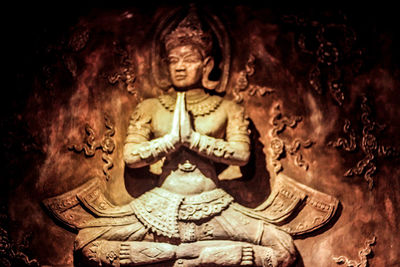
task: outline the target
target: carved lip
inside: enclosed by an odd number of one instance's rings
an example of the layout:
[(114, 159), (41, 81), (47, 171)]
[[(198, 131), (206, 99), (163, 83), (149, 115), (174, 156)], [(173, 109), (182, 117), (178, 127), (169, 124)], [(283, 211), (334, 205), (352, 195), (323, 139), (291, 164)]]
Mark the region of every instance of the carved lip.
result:
[(186, 79), (187, 75), (175, 75), (175, 79), (178, 80), (182, 80)]

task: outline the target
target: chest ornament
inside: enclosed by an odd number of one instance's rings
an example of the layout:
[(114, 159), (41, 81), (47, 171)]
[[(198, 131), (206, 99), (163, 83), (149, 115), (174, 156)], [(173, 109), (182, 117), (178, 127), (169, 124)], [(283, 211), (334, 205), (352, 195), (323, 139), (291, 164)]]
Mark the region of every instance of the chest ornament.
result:
[[(189, 110), (194, 117), (208, 115), (212, 113), (217, 110), (221, 103), (223, 99), (218, 96), (204, 95), (203, 97), (197, 99), (191, 100), (189, 99), (186, 101), (188, 112)], [(175, 108), (176, 98), (170, 95), (162, 95), (158, 97), (159, 101), (164, 108), (171, 112), (173, 112)]]

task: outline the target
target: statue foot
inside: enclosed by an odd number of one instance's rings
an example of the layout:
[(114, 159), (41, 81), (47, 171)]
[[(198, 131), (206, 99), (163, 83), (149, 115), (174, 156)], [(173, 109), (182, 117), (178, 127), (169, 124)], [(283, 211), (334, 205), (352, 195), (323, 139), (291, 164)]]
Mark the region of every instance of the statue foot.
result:
[(166, 243), (144, 242), (133, 241), (129, 242), (99, 240), (91, 243), (81, 250), (91, 265), (102, 266), (102, 265), (111, 266), (128, 266), (137, 265), (146, 266), (150, 264), (162, 262), (176, 259), (175, 254), (177, 246)]
[(280, 260), (277, 254), (278, 252), (272, 248), (243, 242), (239, 242), (224, 240), (217, 241), (216, 239), (211, 241), (200, 241), (193, 243), (186, 243), (179, 245), (176, 251), (176, 259), (174, 267), (178, 267), (210, 266), (252, 266), (267, 267), (288, 266)]
[(252, 245), (247, 243), (221, 240), (222, 241), (201, 241), (193, 243), (186, 243), (179, 245), (176, 254), (178, 260), (176, 261), (174, 266), (193, 266), (210, 265), (212, 264), (218, 266), (253, 266), (254, 262), (254, 254)]
[(143, 265), (161, 262), (175, 259), (175, 253), (177, 246), (166, 243), (142, 242), (123, 242), (120, 246), (120, 265)]
[(252, 266), (267, 267), (288, 266), (289, 263), (285, 263), (285, 260), (279, 259), (280, 253), (271, 248), (252, 244), (244, 242), (238, 242), (226, 240), (218, 240), (200, 241), (192, 243), (183, 243), (178, 246), (165, 243), (161, 243), (141, 241), (122, 242), (101, 240), (93, 242), (84, 248), (82, 252), (91, 263), (97, 266), (107, 265), (108, 266), (146, 266), (150, 264), (158, 263), (175, 260), (174, 267), (217, 266)]

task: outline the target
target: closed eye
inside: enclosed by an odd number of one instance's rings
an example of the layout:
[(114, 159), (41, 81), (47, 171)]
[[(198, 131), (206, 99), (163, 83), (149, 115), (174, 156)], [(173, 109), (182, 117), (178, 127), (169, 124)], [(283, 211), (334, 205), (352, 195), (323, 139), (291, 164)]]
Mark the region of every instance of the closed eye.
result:
[(179, 59), (175, 57), (172, 57), (168, 58), (168, 63), (171, 64), (175, 64), (179, 62)]
[(184, 62), (190, 63), (194, 63), (200, 61), (201, 59), (195, 56), (191, 56), (187, 57), (184, 57)]

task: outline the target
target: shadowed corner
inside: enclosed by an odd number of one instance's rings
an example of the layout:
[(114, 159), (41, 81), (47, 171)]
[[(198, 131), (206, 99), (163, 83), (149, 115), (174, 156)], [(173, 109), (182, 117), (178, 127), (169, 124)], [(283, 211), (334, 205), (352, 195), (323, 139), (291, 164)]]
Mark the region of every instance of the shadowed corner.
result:
[(292, 266), (295, 267), (305, 267), (304, 264), (302, 257), (300, 253), (297, 248), (298, 247), (294, 247), (296, 248), (296, 260)]
[(136, 198), (157, 186), (159, 179), (159, 175), (154, 174), (149, 171), (149, 165), (141, 168), (135, 168), (135, 169), (125, 166), (125, 173), (124, 177), (126, 189), (131, 196)]

